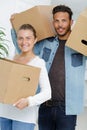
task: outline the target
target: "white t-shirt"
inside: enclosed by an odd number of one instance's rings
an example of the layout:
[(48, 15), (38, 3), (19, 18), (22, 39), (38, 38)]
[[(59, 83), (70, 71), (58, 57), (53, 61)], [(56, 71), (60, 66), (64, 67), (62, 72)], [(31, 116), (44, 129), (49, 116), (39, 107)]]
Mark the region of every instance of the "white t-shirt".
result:
[(44, 60), (39, 58), (37, 55), (33, 60), (32, 60), (27, 64), (29, 65), (41, 68), (40, 76), (39, 81), (40, 86), (41, 90), (40, 93), (38, 93), (35, 95), (28, 98), (29, 102), (29, 106), (23, 109), (24, 110), (19, 110), (19, 109), (12, 105), (4, 104), (0, 103), (0, 117), (3, 117), (19, 121), (30, 123), (34, 123), (36, 124), (37, 119), (38, 115), (38, 111), (39, 105), (47, 100), (49, 100), (51, 97), (51, 90), (50, 83), (48, 77), (47, 71), (46, 69)]

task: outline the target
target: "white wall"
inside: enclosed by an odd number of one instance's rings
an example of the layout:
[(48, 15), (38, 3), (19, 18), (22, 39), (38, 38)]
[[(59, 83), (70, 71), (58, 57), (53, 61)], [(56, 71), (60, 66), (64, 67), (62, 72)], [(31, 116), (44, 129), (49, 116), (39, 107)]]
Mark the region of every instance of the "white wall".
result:
[(0, 22), (0, 27), (3, 27), (7, 30), (5, 32), (7, 36), (7, 39), (10, 41), (9, 45), (9, 49), (10, 55), (13, 55), (14, 51), (13, 46), (11, 43), (11, 38), (10, 31), (10, 27), (11, 27), (9, 19), (12, 12), (13, 13), (14, 12), (15, 2), (10, 0), (8, 0), (8, 4), (6, 1), (7, 0), (3, 0), (0, 5), (0, 17), (1, 15)]
[(51, 0), (51, 4), (55, 5), (62, 4), (68, 5), (68, 6), (72, 8), (73, 12), (74, 13), (73, 18), (76, 19), (81, 11), (86, 8), (87, 8), (87, 0)]

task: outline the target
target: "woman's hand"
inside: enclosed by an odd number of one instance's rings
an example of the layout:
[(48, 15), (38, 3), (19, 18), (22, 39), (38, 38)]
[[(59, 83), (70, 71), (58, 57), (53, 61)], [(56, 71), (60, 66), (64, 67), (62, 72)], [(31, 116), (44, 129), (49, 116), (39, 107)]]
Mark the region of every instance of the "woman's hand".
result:
[(26, 98), (22, 98), (15, 103), (12, 105), (14, 106), (21, 110), (25, 108), (26, 107), (28, 107), (29, 103), (28, 104), (28, 99)]

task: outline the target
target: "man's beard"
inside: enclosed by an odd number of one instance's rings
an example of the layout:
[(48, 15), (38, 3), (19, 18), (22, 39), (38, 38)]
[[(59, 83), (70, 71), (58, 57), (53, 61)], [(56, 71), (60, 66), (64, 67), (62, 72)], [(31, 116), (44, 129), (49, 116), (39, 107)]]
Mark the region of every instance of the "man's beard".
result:
[(67, 33), (71, 31), (71, 30), (70, 26), (63, 34), (61, 34), (56, 31), (57, 35), (61, 37), (65, 36)]

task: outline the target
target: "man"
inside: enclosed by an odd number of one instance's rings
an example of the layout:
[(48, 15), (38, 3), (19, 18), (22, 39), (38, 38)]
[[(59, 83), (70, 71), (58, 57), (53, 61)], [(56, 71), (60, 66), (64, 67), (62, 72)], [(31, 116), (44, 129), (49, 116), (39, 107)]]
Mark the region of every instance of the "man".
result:
[[(51, 85), (52, 89), (52, 98), (53, 99), (49, 100), (41, 105), (39, 111), (39, 119), (38, 117), (39, 130), (75, 130), (77, 114), (78, 114), (83, 111), (83, 103), (84, 79), (85, 63), (86, 57), (81, 54), (65, 46), (65, 43), (69, 36), (71, 32), (71, 27), (73, 22), (72, 17), (72, 10), (68, 7), (64, 5), (59, 5), (55, 7), (54, 7), (52, 11), (53, 15), (53, 24), (57, 35), (58, 36), (46, 39), (45, 39), (37, 43), (34, 49), (34, 50), (36, 53), (37, 54), (46, 61), (46, 65), (48, 72)], [(14, 44), (16, 43), (15, 40), (13, 40)]]

